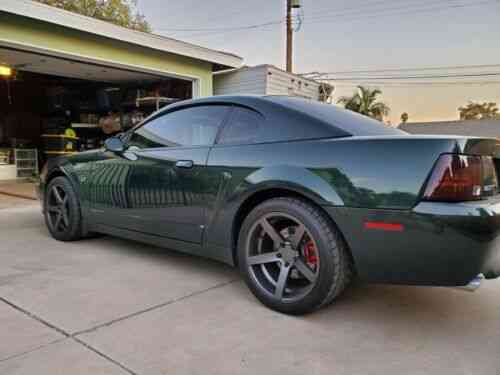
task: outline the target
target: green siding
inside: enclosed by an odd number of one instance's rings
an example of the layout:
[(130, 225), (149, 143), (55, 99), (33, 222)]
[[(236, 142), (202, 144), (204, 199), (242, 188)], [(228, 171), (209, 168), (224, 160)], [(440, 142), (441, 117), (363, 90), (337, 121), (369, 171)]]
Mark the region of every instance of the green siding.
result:
[(34, 46), (38, 48), (57, 51), (73, 55), (85, 56), (91, 58), (160, 71), (167, 73), (173, 73), (183, 76), (199, 78), (201, 86), (201, 96), (213, 96), (212, 73), (212, 67), (211, 63), (139, 46), (106, 38), (27, 18), (0, 12), (0, 45), (2, 41)]

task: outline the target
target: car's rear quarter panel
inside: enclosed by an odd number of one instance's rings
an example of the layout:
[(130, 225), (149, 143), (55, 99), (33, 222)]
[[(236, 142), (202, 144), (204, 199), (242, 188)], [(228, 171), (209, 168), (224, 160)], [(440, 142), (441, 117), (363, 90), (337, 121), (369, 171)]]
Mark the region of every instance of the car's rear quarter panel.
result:
[[(342, 232), (351, 250), (360, 279), (372, 282), (431, 285), (464, 285), (486, 266), (486, 259), (496, 252), (498, 220), (493, 214), (483, 215), (488, 211), (474, 210), (465, 213), (461, 209), (457, 215), (444, 208), (457, 207), (446, 203), (441, 212), (426, 211), (420, 200), (421, 192), (435, 163), (441, 154), (454, 152), (487, 155), (496, 154), (495, 141), (448, 137), (363, 137), (240, 146), (215, 146), (209, 155), (208, 169), (214, 168), (226, 175), (217, 195), (208, 208), (207, 247), (230, 249), (233, 245), (233, 224), (239, 208), (252, 195), (264, 190), (277, 187), (291, 190), (305, 196), (324, 208)], [(402, 224), (403, 231), (369, 230), (364, 226), (367, 221)], [(230, 260), (230, 254), (224, 254), (225, 260)]]
[(209, 243), (226, 247), (231, 244), (231, 227), (238, 208), (249, 197), (259, 191), (275, 187), (288, 188), (306, 196), (322, 206), (350, 207), (354, 208), (389, 209), (399, 211), (410, 210), (417, 202), (422, 187), (439, 155), (444, 152), (451, 152), (456, 146), (455, 141), (448, 139), (415, 139), (411, 137), (377, 138), (352, 138), (320, 140), (237, 146), (215, 146), (210, 153), (208, 163), (208, 170), (216, 170), (225, 177), (221, 182), (217, 196), (209, 205), (208, 214), (209, 219), (207, 237)]

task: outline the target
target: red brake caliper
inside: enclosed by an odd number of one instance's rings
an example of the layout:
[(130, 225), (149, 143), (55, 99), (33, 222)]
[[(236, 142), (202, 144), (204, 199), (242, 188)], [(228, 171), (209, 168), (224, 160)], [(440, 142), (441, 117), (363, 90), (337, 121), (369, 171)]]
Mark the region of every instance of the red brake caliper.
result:
[(304, 253), (305, 259), (309, 266), (313, 268), (317, 266), (318, 262), (318, 260), (316, 248), (314, 243), (311, 239), (305, 244), (304, 249)]

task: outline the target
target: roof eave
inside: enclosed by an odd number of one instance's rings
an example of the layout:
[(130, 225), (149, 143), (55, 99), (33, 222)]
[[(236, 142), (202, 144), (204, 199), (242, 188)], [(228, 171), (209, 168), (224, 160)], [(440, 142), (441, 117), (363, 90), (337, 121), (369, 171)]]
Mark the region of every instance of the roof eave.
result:
[(12, 14), (54, 24), (68, 28), (140, 46), (178, 55), (208, 62), (214, 64), (214, 70), (234, 68), (239, 68), (243, 62), (242, 58), (233, 54), (207, 48), (175, 39), (129, 29), (107, 22), (39, 3), (28, 0), (2, 0), (0, 3), (0, 10)]

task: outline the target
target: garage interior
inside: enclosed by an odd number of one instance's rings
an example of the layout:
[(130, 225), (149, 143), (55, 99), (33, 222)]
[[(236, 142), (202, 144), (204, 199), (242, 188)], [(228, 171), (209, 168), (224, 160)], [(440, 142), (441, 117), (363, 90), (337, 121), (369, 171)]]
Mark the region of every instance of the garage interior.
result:
[(193, 81), (172, 77), (72, 60), (27, 51), (8, 48), (0, 48), (0, 181), (16, 182), (36, 179), (40, 169), (48, 158), (100, 148), (107, 137), (130, 128), (158, 109), (176, 101), (193, 98)]

